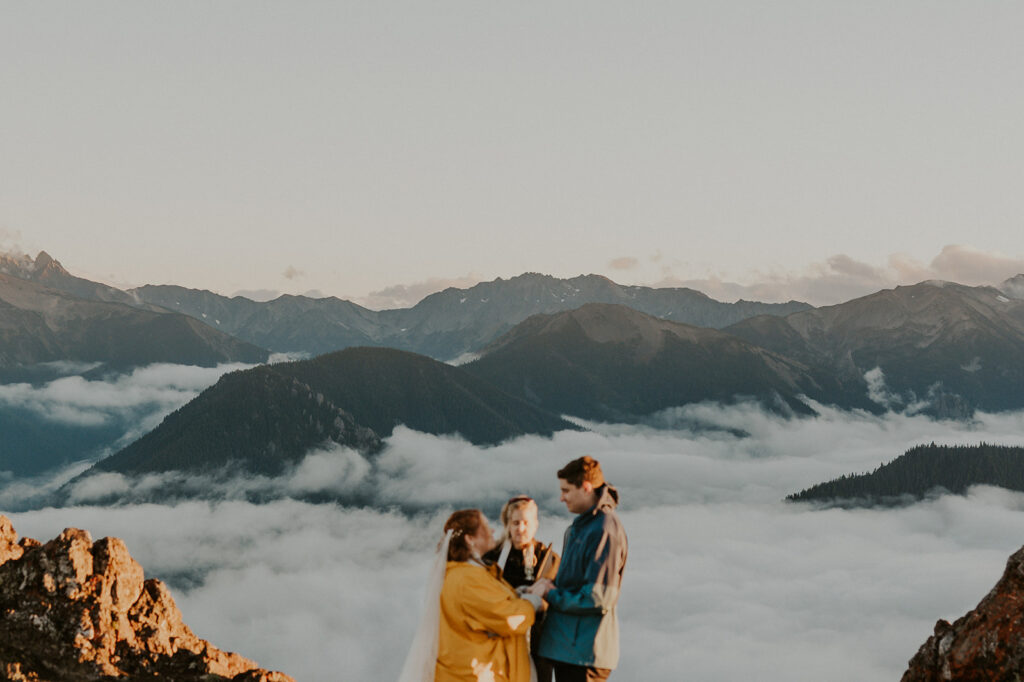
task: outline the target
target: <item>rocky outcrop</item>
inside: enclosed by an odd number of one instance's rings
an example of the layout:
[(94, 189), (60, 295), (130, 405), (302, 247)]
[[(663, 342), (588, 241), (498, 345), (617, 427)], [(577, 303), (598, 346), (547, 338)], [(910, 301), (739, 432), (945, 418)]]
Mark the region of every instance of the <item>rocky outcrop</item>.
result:
[(18, 539), (9, 519), (0, 515), (0, 679), (60, 682), (150, 679), (158, 677), (184, 682), (217, 681), (295, 682), (287, 675), (260, 669), (256, 663), (237, 654), (223, 651), (196, 636), (186, 625), (167, 587), (159, 580), (145, 578), (142, 567), (131, 557), (121, 539), (107, 537), (93, 543), (88, 531), (69, 528), (45, 545), (29, 538)]
[(908, 668), (900, 682), (933, 682), (946, 681), (969, 682), (995, 682), (1020, 680), (1024, 675), (1024, 578), (1024, 546), (1009, 558), (1003, 576), (976, 608), (951, 624), (944, 620), (937, 621), (933, 634), (910, 661)]

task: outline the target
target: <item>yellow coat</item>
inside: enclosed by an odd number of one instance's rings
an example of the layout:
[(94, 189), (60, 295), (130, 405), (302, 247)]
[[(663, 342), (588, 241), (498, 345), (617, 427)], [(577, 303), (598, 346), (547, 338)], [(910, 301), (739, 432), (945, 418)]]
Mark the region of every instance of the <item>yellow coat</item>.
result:
[(530, 666), (527, 636), (535, 617), (531, 603), (517, 596), (508, 584), (493, 576), (488, 569), (474, 563), (449, 561), (440, 599), (441, 610), (438, 657), (434, 682), (530, 682)]

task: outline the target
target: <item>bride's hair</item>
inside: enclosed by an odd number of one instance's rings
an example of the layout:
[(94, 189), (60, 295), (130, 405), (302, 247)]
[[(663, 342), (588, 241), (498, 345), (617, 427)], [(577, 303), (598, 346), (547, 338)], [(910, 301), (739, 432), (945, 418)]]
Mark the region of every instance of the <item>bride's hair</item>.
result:
[(466, 509), (454, 512), (446, 522), (444, 528), (445, 532), (451, 530), (452, 534), (448, 549), (448, 561), (466, 561), (473, 555), (466, 541), (466, 537), (474, 535), (479, 531), (483, 518), (482, 512), (478, 509)]

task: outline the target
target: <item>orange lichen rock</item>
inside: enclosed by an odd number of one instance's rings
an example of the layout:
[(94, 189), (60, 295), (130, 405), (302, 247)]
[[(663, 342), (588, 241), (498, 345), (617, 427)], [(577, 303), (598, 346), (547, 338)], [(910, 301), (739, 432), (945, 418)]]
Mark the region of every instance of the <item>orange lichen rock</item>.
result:
[(1024, 676), (1024, 546), (1009, 558), (1003, 576), (977, 607), (951, 624), (944, 620), (938, 620), (933, 633), (911, 660), (900, 682), (933, 682), (946, 681), (969, 682), (988, 682), (1016, 680)]
[(251, 682), (294, 682), (290, 676), (262, 669), (254, 662), (235, 653), (224, 652), (196, 636), (184, 622), (167, 587), (159, 580), (146, 580), (141, 566), (132, 558), (120, 538), (104, 538), (94, 543), (87, 531), (69, 528), (45, 545), (27, 538), (19, 541), (9, 519), (0, 514), (0, 679), (60, 682), (166, 678), (182, 682), (228, 680)]

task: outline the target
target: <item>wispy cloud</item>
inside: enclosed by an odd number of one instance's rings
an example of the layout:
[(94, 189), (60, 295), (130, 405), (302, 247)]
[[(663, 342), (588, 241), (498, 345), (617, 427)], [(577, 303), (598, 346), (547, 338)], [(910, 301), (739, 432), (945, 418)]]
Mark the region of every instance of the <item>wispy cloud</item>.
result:
[(904, 254), (892, 254), (883, 265), (864, 263), (844, 254), (837, 254), (822, 262), (812, 264), (800, 272), (754, 272), (747, 277), (748, 283), (732, 282), (720, 277), (682, 278), (674, 274), (676, 267), (669, 266), (662, 271), (666, 274), (656, 286), (683, 286), (697, 289), (717, 299), (729, 301), (740, 299), (776, 302), (800, 300), (816, 305), (835, 304), (872, 293), (882, 289), (934, 279), (947, 280), (969, 285), (997, 285), (1009, 278), (1024, 271), (1024, 258), (982, 251), (963, 245), (946, 245), (930, 263), (922, 263)]
[(623, 257), (615, 258), (608, 263), (608, 267), (614, 270), (631, 270), (639, 266), (639, 261), (637, 258), (629, 256), (625, 256)]
[(471, 273), (463, 277), (449, 278), (433, 278), (410, 284), (398, 284), (370, 293), (365, 296), (351, 299), (357, 303), (368, 308), (379, 310), (411, 307), (427, 296), (450, 287), (461, 288), (468, 288), (482, 282), (481, 276)]
[[(945, 497), (894, 510), (823, 510), (781, 502), (783, 495), (840, 474), (869, 470), (920, 442), (1024, 444), (1024, 413), (983, 415), (969, 425), (891, 414), (882, 417), (823, 409), (819, 417), (787, 421), (751, 406), (694, 405), (662, 414), (664, 429), (593, 425), (595, 431), (525, 438), (482, 450), (455, 438), (437, 438), (399, 428), (378, 460), (364, 459), (342, 449), (318, 450), (290, 475), (264, 484), (295, 492), (373, 488), (375, 508), (279, 500), (263, 504), (233, 501), (49, 509), (13, 515), (21, 533), (47, 539), (69, 525), (89, 528), (96, 535), (122, 536), (149, 574), (170, 580), (187, 622), (203, 637), (305, 680), (332, 680), (340, 668), (352, 679), (394, 679), (416, 623), (425, 574), (445, 516), (453, 508), (482, 505), (493, 513), (510, 493), (534, 494), (542, 506), (541, 537), (558, 545), (569, 518), (558, 499), (554, 471), (570, 458), (587, 452), (598, 458), (623, 496), (622, 517), (631, 542), (621, 605), (623, 658), (617, 675), (624, 679), (673, 679), (679, 669), (707, 682), (747, 679), (807, 682), (896, 679), (938, 618), (955, 618), (976, 604), (998, 578), (1007, 556), (1019, 547), (1024, 496), (990, 488), (976, 488), (966, 497)], [(408, 510), (404, 515), (387, 509), (395, 504)]]
[(8, 229), (0, 226), (0, 254), (4, 254), (15, 258), (19, 258), (25, 255), (21, 247), (22, 239), (22, 235), (20, 231)]
[(47, 420), (84, 426), (95, 426), (107, 423), (112, 419), (137, 414), (140, 410), (153, 413), (139, 428), (146, 429), (154, 419), (159, 420), (168, 412), (186, 403), (219, 378), (223, 373), (252, 366), (241, 364), (229, 364), (211, 368), (165, 364), (153, 364), (110, 379), (87, 379), (81, 376), (69, 376), (60, 378), (39, 386), (26, 383), (0, 384), (0, 406), (17, 407), (28, 410)]

